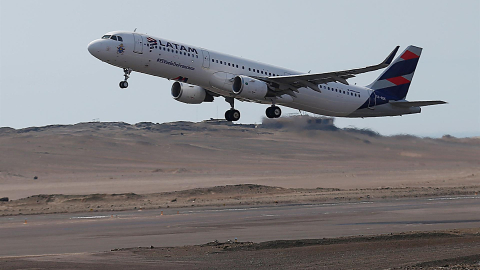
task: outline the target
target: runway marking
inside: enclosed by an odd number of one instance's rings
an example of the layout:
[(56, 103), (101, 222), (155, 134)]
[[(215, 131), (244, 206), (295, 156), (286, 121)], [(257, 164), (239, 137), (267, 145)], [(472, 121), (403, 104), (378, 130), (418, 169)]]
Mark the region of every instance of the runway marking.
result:
[(108, 218), (111, 216), (83, 216), (79, 217), (72, 217), (69, 219), (95, 219)]
[(67, 256), (74, 255), (93, 254), (95, 254), (95, 252), (75, 252), (73, 253), (66, 253), (48, 254), (29, 255), (10, 256), (0, 256), (0, 259), (5, 259), (24, 258), (28, 258), (43, 257), (56, 256), (60, 256), (69, 255)]
[(480, 197), (478, 196), (462, 196), (460, 197), (444, 197), (436, 198), (432, 198), (426, 199), (430, 201), (445, 200), (452, 200), (469, 199), (480, 199)]
[(242, 211), (255, 210), (260, 208), (252, 207), (254, 208), (237, 208), (219, 209), (208, 209), (204, 210), (190, 211), (184, 211), (187, 213), (196, 213), (213, 212), (218, 212), (235, 211)]
[(468, 223), (476, 223), (480, 222), (480, 219), (474, 219), (470, 220), (426, 220), (414, 221), (416, 220), (408, 221), (396, 221), (374, 222), (365, 222), (351, 223), (347, 223), (337, 224), (340, 225), (393, 225), (398, 224), (410, 226), (415, 225), (432, 225), (437, 224)]

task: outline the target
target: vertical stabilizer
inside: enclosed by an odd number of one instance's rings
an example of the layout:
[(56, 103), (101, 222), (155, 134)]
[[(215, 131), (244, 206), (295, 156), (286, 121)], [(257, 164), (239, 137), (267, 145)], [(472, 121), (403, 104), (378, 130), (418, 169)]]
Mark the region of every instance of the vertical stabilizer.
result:
[(407, 47), (405, 51), (398, 57), (392, 63), (373, 83), (367, 86), (369, 88), (382, 95), (387, 97), (392, 100), (400, 100), (405, 99), (415, 71), (418, 62), (422, 51), (422, 48), (411, 45)]

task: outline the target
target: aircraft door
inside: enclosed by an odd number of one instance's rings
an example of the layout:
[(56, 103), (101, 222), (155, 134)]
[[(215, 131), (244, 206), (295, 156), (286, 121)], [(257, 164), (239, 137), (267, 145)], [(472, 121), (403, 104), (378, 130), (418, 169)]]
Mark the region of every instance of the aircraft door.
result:
[(209, 68), (210, 66), (210, 56), (208, 51), (204, 50), (202, 50), (203, 58), (203, 68)]
[(136, 53), (141, 54), (143, 53), (143, 49), (144, 45), (143, 36), (139, 35), (140, 34), (133, 33), (134, 39), (134, 47), (133, 51)]
[(374, 92), (374, 90), (370, 91), (370, 93), (368, 103), (368, 109), (374, 110), (375, 109), (374, 106), (376, 106), (376, 96)]

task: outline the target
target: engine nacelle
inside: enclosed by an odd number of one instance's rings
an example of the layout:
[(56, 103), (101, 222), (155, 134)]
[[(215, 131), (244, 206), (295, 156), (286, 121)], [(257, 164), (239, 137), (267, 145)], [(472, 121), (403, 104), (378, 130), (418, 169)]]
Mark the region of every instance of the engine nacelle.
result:
[(241, 97), (249, 99), (260, 100), (264, 100), (265, 96), (266, 96), (268, 91), (268, 85), (264, 82), (247, 76), (239, 75), (234, 78), (233, 87), (233, 93)]
[(176, 82), (172, 84), (171, 93), (174, 99), (181, 102), (189, 104), (199, 104), (203, 102), (212, 102), (214, 97), (207, 93), (206, 90), (201, 87), (179, 82)]

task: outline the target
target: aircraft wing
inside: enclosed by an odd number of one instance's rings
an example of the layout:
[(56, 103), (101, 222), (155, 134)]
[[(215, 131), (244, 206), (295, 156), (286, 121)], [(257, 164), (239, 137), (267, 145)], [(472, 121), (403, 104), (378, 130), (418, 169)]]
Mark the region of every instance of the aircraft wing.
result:
[(293, 75), (269, 77), (253, 77), (266, 82), (272, 87), (281, 90), (285, 90), (289, 89), (296, 92), (298, 88), (304, 87), (308, 87), (318, 92), (321, 92), (317, 84), (322, 84), (330, 82), (339, 82), (348, 85), (347, 79), (354, 77), (359, 74), (382, 69), (389, 66), (398, 50), (400, 46), (397, 46), (388, 56), (384, 61), (379, 64), (362, 68), (341, 71), (322, 73)]
[(412, 107), (418, 107), (434, 105), (442, 104), (446, 104), (448, 102), (442, 101), (409, 101), (402, 100), (398, 101), (391, 101), (388, 103), (394, 106), (405, 108)]

